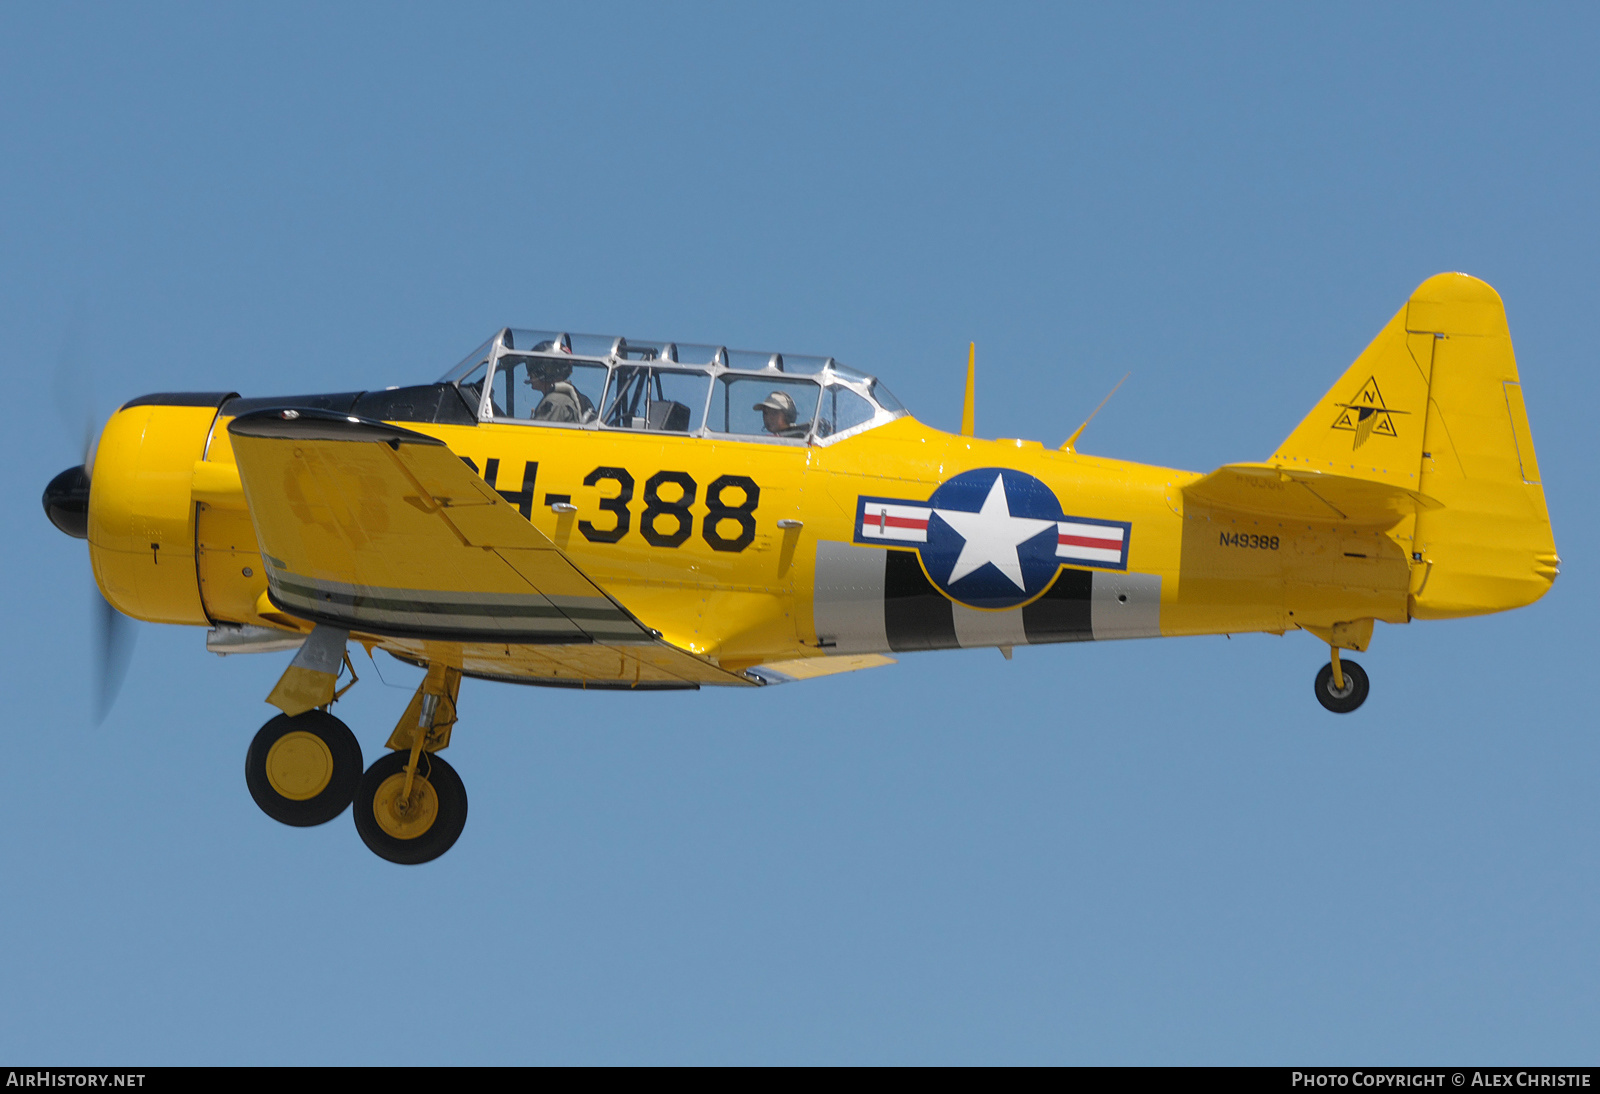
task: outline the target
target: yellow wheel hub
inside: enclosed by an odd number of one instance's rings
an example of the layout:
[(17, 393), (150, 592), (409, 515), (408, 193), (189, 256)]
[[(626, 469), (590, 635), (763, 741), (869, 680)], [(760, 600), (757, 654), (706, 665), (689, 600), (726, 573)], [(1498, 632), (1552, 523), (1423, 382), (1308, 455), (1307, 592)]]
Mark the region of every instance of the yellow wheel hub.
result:
[(331, 751), (320, 737), (304, 731), (293, 731), (279, 738), (270, 748), (265, 763), (267, 780), (275, 792), (288, 800), (303, 801), (316, 797), (327, 787), (333, 775), (334, 763)]
[(410, 799), (402, 803), (401, 796), (404, 789), (405, 775), (403, 771), (387, 777), (374, 795), (373, 812), (378, 825), (389, 836), (399, 839), (412, 839), (420, 837), (430, 830), (440, 812), (437, 792), (420, 773), (414, 777)]

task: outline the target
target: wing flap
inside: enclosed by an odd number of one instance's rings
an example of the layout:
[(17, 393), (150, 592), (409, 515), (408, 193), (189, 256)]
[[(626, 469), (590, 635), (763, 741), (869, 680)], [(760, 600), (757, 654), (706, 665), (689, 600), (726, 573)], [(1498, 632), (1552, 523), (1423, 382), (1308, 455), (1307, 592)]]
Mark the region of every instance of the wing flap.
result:
[(460, 660), (463, 672), (473, 676), (526, 684), (628, 690), (692, 689), (702, 685), (750, 684), (755, 681), (731, 674), (690, 653), (663, 643), (606, 645), (600, 642), (577, 645), (488, 643), (484, 642), (444, 643), (408, 638), (384, 638), (383, 649), (420, 663), (442, 657)]
[(752, 673), (770, 684), (809, 680), (844, 673), (896, 664), (895, 658), (879, 654), (856, 654), (794, 659), (764, 663), (751, 669)]

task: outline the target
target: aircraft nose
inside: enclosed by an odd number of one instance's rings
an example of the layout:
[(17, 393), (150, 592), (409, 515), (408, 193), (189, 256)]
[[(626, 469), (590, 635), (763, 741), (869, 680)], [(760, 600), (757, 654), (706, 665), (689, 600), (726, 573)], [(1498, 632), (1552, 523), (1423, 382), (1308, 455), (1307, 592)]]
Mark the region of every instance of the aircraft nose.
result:
[(79, 465), (62, 472), (53, 478), (45, 489), (42, 500), (47, 517), (62, 532), (75, 538), (86, 539), (90, 486), (90, 480), (83, 466)]

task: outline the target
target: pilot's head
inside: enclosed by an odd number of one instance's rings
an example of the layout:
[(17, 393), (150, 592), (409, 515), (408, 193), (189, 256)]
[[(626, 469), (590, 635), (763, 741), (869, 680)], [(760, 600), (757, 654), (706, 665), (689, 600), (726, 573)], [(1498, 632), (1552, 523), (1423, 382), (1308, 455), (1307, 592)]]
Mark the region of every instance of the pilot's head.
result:
[(794, 426), (797, 416), (796, 404), (791, 396), (781, 391), (774, 391), (763, 401), (754, 405), (753, 409), (763, 412), (763, 427), (770, 433), (776, 435)]
[(572, 370), (571, 364), (559, 361), (537, 359), (529, 362), (527, 366), (527, 383), (532, 387), (547, 394), (556, 383), (567, 380), (571, 376)]

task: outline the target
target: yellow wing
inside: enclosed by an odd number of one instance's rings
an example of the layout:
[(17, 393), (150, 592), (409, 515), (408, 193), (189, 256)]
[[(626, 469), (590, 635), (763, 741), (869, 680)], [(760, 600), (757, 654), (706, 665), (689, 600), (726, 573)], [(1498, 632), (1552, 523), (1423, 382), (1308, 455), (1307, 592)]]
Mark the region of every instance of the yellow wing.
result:
[[(289, 614), (390, 640), (403, 650), (420, 641), (452, 643), (506, 666), (485, 675), (552, 677), (552, 682), (646, 685), (755, 683), (664, 642), (598, 586), (439, 440), (383, 423), (320, 411), (268, 410), (242, 416), (229, 425), (240, 477), (262, 552), (272, 602)], [(518, 672), (518, 662), (539, 666)]]

